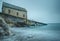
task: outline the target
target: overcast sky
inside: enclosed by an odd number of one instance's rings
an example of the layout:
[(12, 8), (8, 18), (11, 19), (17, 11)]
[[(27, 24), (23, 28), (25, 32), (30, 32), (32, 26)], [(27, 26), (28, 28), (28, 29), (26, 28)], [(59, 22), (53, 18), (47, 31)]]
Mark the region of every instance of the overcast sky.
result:
[(1, 10), (1, 2), (3, 1), (20, 7), (26, 8), (28, 12), (27, 11), (28, 15), (28, 19), (29, 19), (41, 22), (48, 23), (60, 23), (60, 0), (0, 0), (0, 12)]

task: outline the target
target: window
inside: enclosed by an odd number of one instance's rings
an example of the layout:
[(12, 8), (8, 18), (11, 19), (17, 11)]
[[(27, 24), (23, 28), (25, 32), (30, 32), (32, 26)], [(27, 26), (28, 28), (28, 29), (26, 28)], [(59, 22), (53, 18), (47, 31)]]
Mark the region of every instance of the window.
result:
[(2, 27), (3, 23), (2, 19), (1, 21), (0, 19), (0, 27)]
[(18, 13), (17, 11), (17, 15), (18, 17)]
[(23, 14), (23, 17), (25, 17), (25, 14)]
[(2, 7), (2, 11), (4, 14), (4, 9)]
[(0, 22), (1, 23), (3, 23), (1, 19)]
[(10, 10), (8, 10), (8, 13), (10, 13)]

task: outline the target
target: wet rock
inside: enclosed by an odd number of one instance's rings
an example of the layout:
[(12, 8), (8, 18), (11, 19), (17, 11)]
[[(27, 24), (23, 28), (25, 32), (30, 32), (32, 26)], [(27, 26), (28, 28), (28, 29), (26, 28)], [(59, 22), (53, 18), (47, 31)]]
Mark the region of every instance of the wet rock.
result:
[[(2, 34), (2, 36), (4, 32), (4, 35), (10, 35), (11, 33), (10, 28), (9, 30), (10, 27), (1, 16), (0, 19), (0, 31)], [(3, 31), (3, 32), (2, 33), (2, 31)]]

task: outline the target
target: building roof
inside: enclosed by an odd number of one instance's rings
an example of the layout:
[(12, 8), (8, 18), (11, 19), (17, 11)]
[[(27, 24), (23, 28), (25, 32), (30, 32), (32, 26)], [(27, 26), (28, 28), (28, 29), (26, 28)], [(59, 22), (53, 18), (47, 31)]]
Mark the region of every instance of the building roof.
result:
[(23, 11), (27, 12), (28, 11), (24, 8), (13, 5), (5, 2), (3, 2), (3, 7), (7, 7), (13, 9), (21, 11)]

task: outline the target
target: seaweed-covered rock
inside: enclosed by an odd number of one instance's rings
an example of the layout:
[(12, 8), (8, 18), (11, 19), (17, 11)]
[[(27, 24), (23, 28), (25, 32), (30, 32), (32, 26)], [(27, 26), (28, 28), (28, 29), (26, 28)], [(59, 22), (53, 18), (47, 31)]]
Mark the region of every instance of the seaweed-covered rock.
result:
[(2, 17), (0, 17), (0, 29), (1, 33), (0, 31), (1, 34), (5, 34), (10, 35), (11, 33), (12, 32), (8, 29), (10, 28)]

